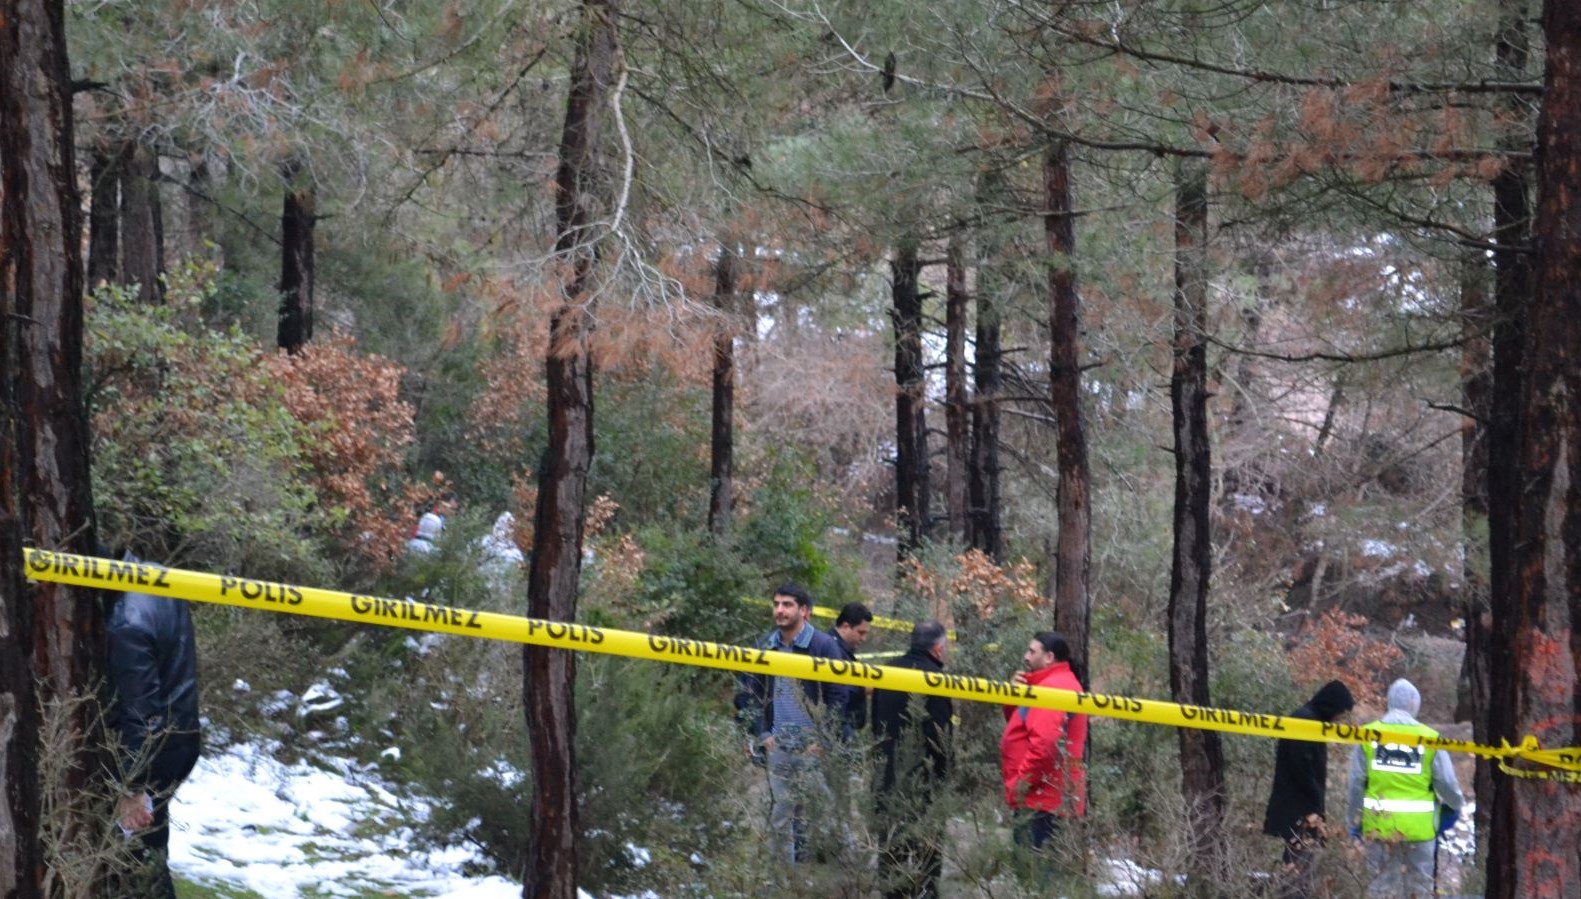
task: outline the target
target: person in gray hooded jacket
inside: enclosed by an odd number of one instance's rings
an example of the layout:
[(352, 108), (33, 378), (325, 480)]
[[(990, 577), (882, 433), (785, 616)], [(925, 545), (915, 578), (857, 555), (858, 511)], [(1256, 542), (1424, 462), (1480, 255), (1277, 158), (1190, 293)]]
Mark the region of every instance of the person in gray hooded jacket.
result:
[[(1389, 742), (1358, 745), (1353, 752), (1350, 774), (1347, 818), (1352, 836), (1366, 839), (1368, 868), (1371, 878), (1369, 897), (1432, 897), (1434, 892), (1436, 838), (1452, 828), (1465, 802), (1449, 753), (1426, 746)], [(1437, 732), (1415, 719), (1422, 703), (1419, 691), (1409, 680), (1399, 679), (1387, 691), (1388, 712), (1379, 720), (1366, 725), (1436, 738)]]

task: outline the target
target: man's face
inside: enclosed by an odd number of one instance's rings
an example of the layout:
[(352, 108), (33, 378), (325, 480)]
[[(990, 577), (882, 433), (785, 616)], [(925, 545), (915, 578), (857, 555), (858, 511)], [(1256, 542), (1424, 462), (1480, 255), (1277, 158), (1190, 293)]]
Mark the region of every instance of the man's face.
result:
[(778, 594), (773, 597), (773, 619), (776, 627), (783, 630), (794, 630), (805, 620), (805, 612), (794, 597)]
[(838, 627), (842, 639), (853, 649), (858, 648), (864, 643), (870, 633), (871, 623), (865, 621), (855, 625), (845, 624)]
[(1052, 652), (1047, 651), (1039, 641), (1033, 639), (1029, 641), (1028, 649), (1023, 658), (1024, 664), (1027, 671), (1036, 671), (1053, 664), (1055, 660)]

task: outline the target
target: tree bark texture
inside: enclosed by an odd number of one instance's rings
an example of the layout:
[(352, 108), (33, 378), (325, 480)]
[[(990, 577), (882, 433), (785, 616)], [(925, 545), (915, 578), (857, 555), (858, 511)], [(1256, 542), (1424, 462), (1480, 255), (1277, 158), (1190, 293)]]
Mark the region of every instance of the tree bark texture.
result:
[[(548, 443), (540, 465), (533, 548), (528, 577), (529, 615), (539, 618), (572, 622), (576, 616), (587, 478), (594, 450), (591, 282), (598, 250), (590, 228), (605, 198), (599, 143), (619, 62), (616, 0), (583, 0), (555, 182), (557, 254), (567, 267), (562, 304), (552, 316), (546, 367)], [(528, 646), (524, 650), (524, 696), (532, 759), (531, 832), (522, 894), (529, 899), (576, 899), (580, 828), (575, 776), (574, 653)]]
[(727, 537), (731, 528), (733, 509), (733, 426), (735, 373), (734, 324), (737, 305), (735, 298), (739, 261), (733, 245), (727, 240), (722, 243), (715, 274), (715, 306), (720, 315), (720, 327), (714, 338), (712, 378), (712, 400), (709, 529), (717, 538)]
[(1058, 533), (1052, 590), (1056, 628), (1067, 638), (1073, 655), (1073, 668), (1084, 685), (1088, 683), (1090, 615), (1090, 469), (1082, 410), (1080, 361), (1081, 343), (1080, 307), (1074, 263), (1075, 244), (1069, 147), (1065, 141), (1055, 141), (1046, 149), (1043, 160), (1046, 213), (1044, 219), (1048, 262), (1051, 398), (1055, 420), (1058, 475), (1057, 502)]
[(967, 531), (968, 503), (967, 475), (970, 433), (969, 399), (966, 380), (966, 336), (969, 303), (964, 247), (958, 238), (949, 244), (946, 261), (946, 360), (945, 371), (946, 475), (945, 496), (947, 507), (949, 535), (952, 545), (964, 541)]
[[(1201, 162), (1181, 162), (1176, 184), (1174, 329), (1171, 389), (1175, 469), (1173, 552), (1168, 609), (1168, 638), (1171, 697), (1177, 703), (1211, 706), (1206, 618), (1212, 563), (1212, 545), (1209, 516), (1212, 485), (1211, 454), (1207, 412), (1206, 308), (1207, 169)], [(1193, 892), (1208, 896), (1220, 889), (1228, 872), (1223, 743), (1219, 732), (1180, 727), (1178, 733)]]
[[(1539, 115), (1535, 156), (1538, 203), (1533, 225), (1534, 293), (1527, 317), (1515, 494), (1490, 494), (1491, 503), (1515, 502), (1514, 591), (1495, 598), (1493, 612), (1492, 737), (1515, 741), (1529, 733), (1548, 746), (1581, 744), (1581, 502), (1581, 331), (1581, 286), (1574, 274), (1581, 269), (1581, 7), (1567, 0), (1547, 0), (1542, 16), (1547, 48), (1544, 99)], [(1487, 883), (1490, 897), (1564, 897), (1581, 895), (1581, 828), (1573, 785), (1503, 777), (1496, 778)]]
[(121, 244), (122, 250), (121, 283), (138, 285), (140, 302), (154, 304), (163, 301), (163, 287), (161, 277), (165, 270), (162, 233), (162, 211), (158, 186), (159, 167), (157, 155), (152, 148), (129, 142), (123, 146), (121, 161)]
[[(1517, 502), (1519, 480), (1518, 455), (1522, 428), (1521, 399), (1524, 388), (1528, 308), (1533, 298), (1531, 173), (1526, 166), (1509, 165), (1492, 179), (1493, 206), (1494, 324), (1492, 335), (1492, 394), (1488, 427), (1488, 534), (1490, 610), (1486, 623), (1468, 618), (1468, 652), (1480, 648), (1489, 679), (1488, 692), (1472, 719), (1482, 719), (1487, 737), (1514, 731), (1516, 716), (1507, 696), (1494, 696), (1494, 669), (1513, 670), (1513, 619), (1507, 610), (1516, 592)], [(1529, 0), (1499, 0), (1499, 27), (1494, 54), (1502, 71), (1525, 73), (1529, 55)], [(1492, 781), (1493, 797), (1478, 796), (1478, 833), (1488, 833), (1488, 874), (1493, 875), (1495, 858), (1509, 855), (1500, 845), (1512, 832), (1511, 805), (1497, 801), (1498, 779)], [(1525, 117), (1524, 109), (1512, 108), (1511, 112)], [(1480, 634), (1470, 631), (1484, 626), (1488, 632)]]
[[(1488, 742), (1487, 725), (1491, 618), (1489, 581), (1485, 565), (1472, 548), (1483, 541), (1488, 533), (1489, 423), (1492, 417), (1493, 368), (1490, 336), (1494, 321), (1493, 299), (1488, 290), (1490, 268), (1481, 249), (1467, 252), (1462, 262), (1461, 306), (1464, 340), (1461, 359), (1462, 407), (1466, 412), (1461, 421), (1462, 480), (1461, 491), (1462, 529), (1466, 555), (1463, 571), (1466, 644), (1457, 698), (1456, 721), (1470, 720), (1476, 742)], [(1485, 759), (1476, 758), (1473, 785), (1477, 803), (1476, 813), (1480, 834), (1487, 835), (1492, 807), (1492, 767)]]
[(929, 462), (927, 448), (925, 416), (926, 386), (922, 340), (922, 304), (919, 280), (921, 266), (916, 241), (907, 240), (898, 244), (892, 264), (892, 317), (895, 345), (896, 415), (896, 510), (900, 557), (904, 558), (919, 547), (928, 533), (929, 511)]
[(281, 278), (279, 284), (280, 302), (277, 332), (277, 347), (294, 354), (312, 339), (314, 322), (315, 260), (315, 193), (312, 185), (298, 184), (299, 166), (289, 163), (283, 170), (284, 195), (281, 219), (282, 251)]
[[(72, 113), (62, 5), (58, 0), (0, 0), (0, 777), (6, 796), (0, 808), (0, 897), (42, 896), (45, 860), (40, 839), (39, 731), (42, 702), (94, 695), (103, 677), (103, 626), (96, 591), (23, 581), (20, 554), (24, 544), (76, 552), (89, 551), (94, 542), (88, 472), (88, 432), (82, 396), (83, 283), (80, 216), (73, 151)], [(76, 731), (84, 736), (81, 757), (59, 789), (74, 797), (88, 797), (104, 768), (95, 754), (98, 718), (90, 704), (77, 703)], [(67, 843), (80, 845), (96, 838), (98, 821), (81, 802), (69, 807), (56, 835)]]
[[(971, 406), (971, 431), (968, 466), (968, 491), (967, 544), (981, 551), (997, 562), (1003, 562), (1002, 530), (1000, 514), (999, 399), (1002, 389), (1001, 315), (995, 293), (1007, 289), (1001, 243), (988, 228), (980, 235), (973, 370), (974, 399)], [(1005, 202), (1006, 189), (1002, 176), (990, 171), (981, 177), (978, 190), (980, 203), (988, 207)]]
[(117, 283), (119, 267), (119, 207), (121, 167), (118, 155), (97, 149), (92, 155), (89, 168), (90, 191), (87, 284), (90, 289), (102, 283)]

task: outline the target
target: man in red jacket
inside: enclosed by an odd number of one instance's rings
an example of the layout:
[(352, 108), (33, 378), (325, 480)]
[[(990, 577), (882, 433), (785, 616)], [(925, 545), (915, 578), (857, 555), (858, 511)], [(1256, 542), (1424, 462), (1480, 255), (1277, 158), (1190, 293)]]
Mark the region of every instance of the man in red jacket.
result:
[[(1005, 706), (1006, 724), (1001, 741), (1001, 762), (1006, 800), (1016, 817), (1016, 843), (1040, 851), (1058, 829), (1062, 819), (1079, 818), (1085, 815), (1086, 791), (1083, 757), (1087, 734), (1087, 716), (1039, 708)], [(1024, 658), (1026, 672), (1018, 672), (1014, 681), (1040, 687), (1080, 692), (1084, 689), (1071, 669), (1069, 645), (1060, 634), (1044, 630), (1030, 640)]]

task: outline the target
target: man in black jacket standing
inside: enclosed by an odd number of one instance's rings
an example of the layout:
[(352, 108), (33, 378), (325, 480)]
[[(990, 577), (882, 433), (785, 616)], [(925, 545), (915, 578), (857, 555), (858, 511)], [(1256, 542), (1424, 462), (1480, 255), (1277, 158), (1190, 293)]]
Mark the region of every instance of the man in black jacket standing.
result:
[[(857, 661), (857, 651), (867, 639), (874, 616), (865, 604), (852, 601), (843, 607), (829, 633), (835, 640), (843, 658), (848, 661)], [(847, 740), (866, 727), (869, 692), (853, 689), (847, 705), (846, 718), (850, 732), (844, 735)]]
[(201, 751), (195, 640), (188, 602), (129, 591), (116, 602), (109, 619), (109, 675), (114, 694), (109, 723), (119, 738), (118, 753), (126, 790), (116, 811), (123, 832), (138, 839), (145, 870), (136, 877), (133, 895), (174, 899), (175, 893), (168, 866), (169, 804), (176, 789), (192, 770)]
[[(875, 794), (875, 808), (882, 849), (879, 858), (885, 899), (938, 896), (938, 882), (942, 868), (942, 823), (931, 813), (936, 791), (949, 772), (954, 710), (950, 698), (877, 689), (873, 695), (872, 724), (881, 755)], [(897, 667), (941, 674), (948, 644), (946, 628), (934, 619), (914, 625), (909, 651), (891, 664)]]
[[(1279, 896), (1283, 899), (1304, 899), (1311, 894), (1316, 850), (1323, 844), (1326, 807), (1327, 743), (1293, 740), (1280, 740), (1277, 745), (1274, 775), (1262, 832), (1284, 840), (1284, 869)], [(1292, 712), (1289, 717), (1334, 723), (1354, 707), (1353, 695), (1342, 682), (1335, 680), (1322, 686), (1308, 703)]]

